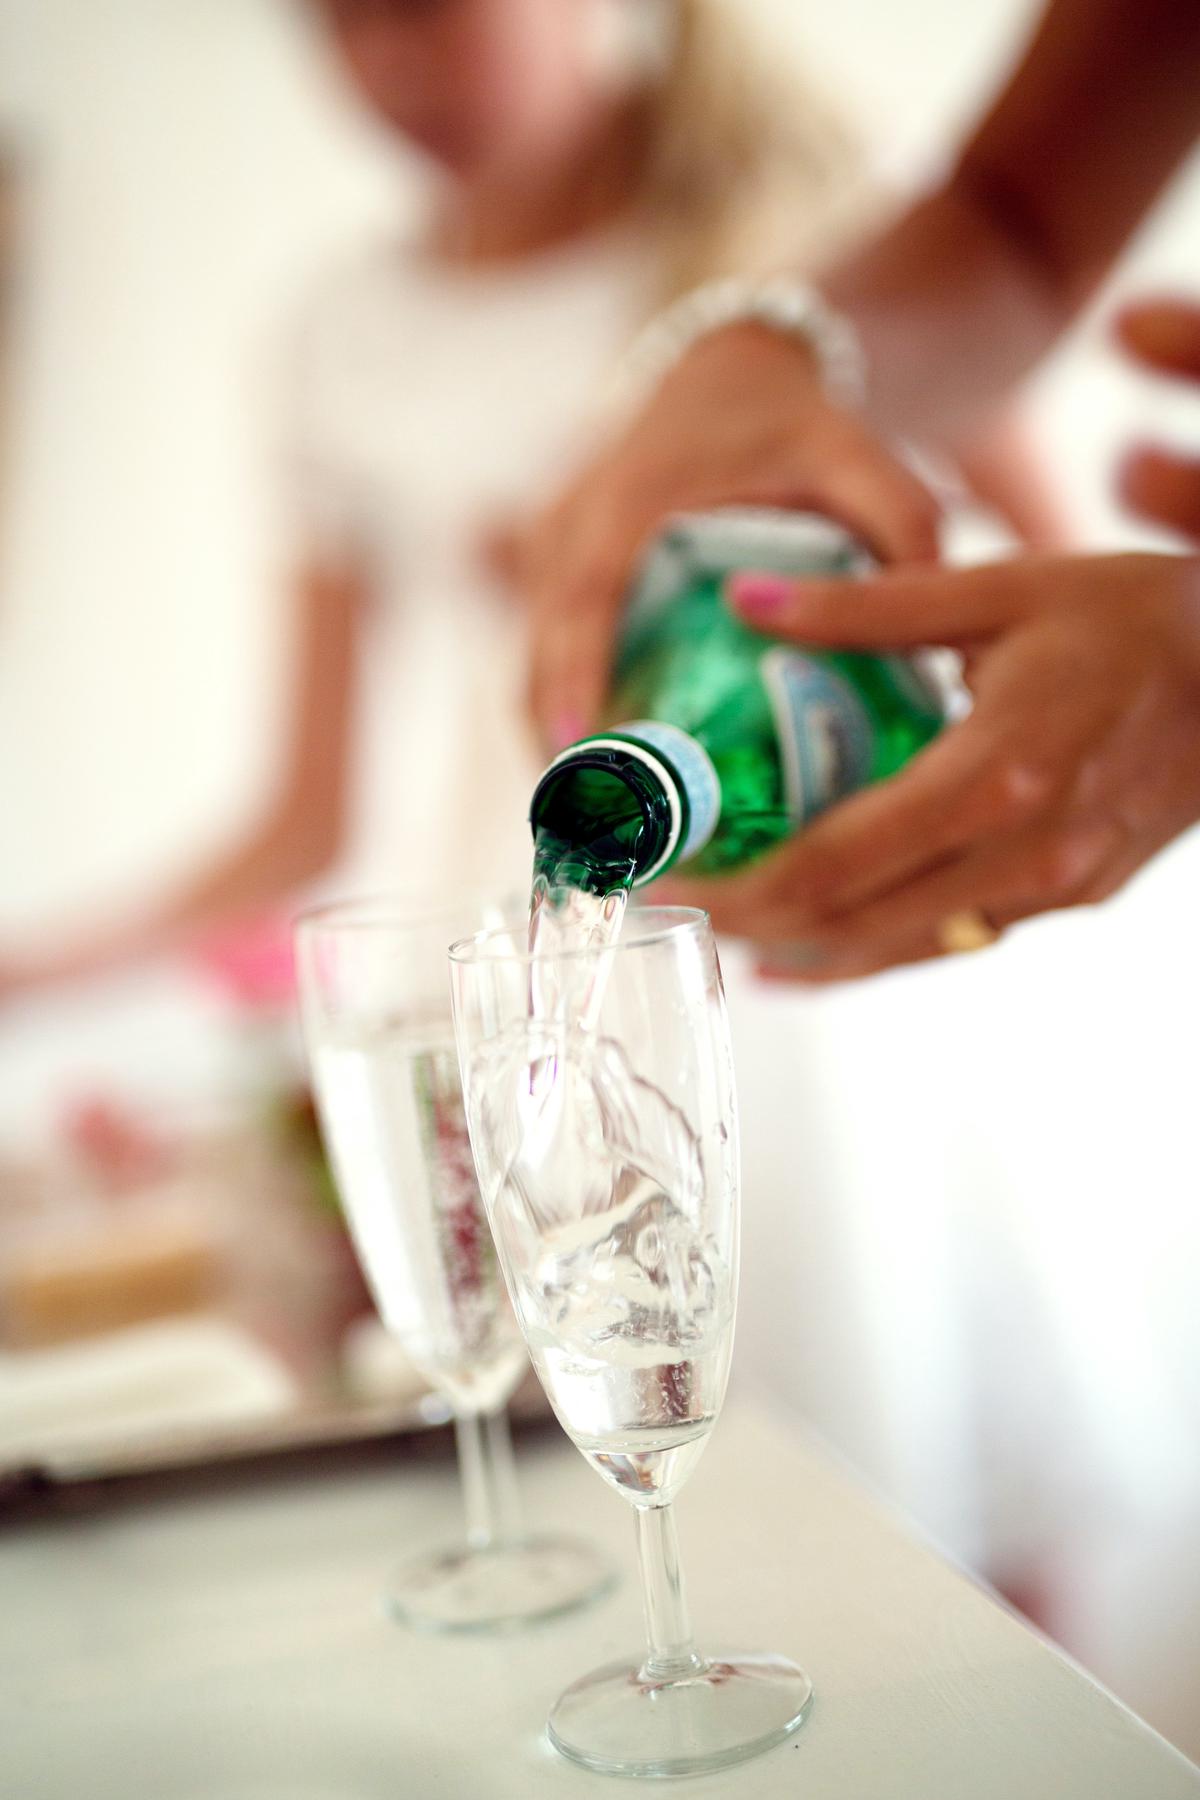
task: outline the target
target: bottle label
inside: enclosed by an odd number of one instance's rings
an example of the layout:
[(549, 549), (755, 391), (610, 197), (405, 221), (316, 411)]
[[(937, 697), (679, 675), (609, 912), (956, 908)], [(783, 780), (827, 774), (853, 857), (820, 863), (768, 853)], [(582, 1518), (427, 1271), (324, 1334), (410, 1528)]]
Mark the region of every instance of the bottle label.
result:
[(761, 675), (772, 706), (780, 748), (786, 803), (794, 825), (800, 827), (836, 801), (867, 783), (873, 751), (871, 723), (865, 707), (851, 685), (836, 672), (813, 657), (784, 645), (767, 650), (760, 661)]
[[(710, 757), (701, 744), (681, 728), (657, 720), (638, 720), (621, 724), (617, 730), (637, 739), (666, 758), (676, 773), (687, 800), (687, 829), (672, 860), (683, 861), (698, 853), (711, 839), (719, 821), (721, 806), (721, 790), (719, 777)], [(660, 866), (640, 879), (647, 880), (664, 865)]]

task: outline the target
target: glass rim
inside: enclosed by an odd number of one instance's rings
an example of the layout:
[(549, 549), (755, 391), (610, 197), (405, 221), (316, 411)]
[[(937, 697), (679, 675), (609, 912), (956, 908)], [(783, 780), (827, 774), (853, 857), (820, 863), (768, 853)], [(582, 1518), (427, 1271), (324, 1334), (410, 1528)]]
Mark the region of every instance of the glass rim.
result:
[[(341, 928), (363, 931), (430, 927), (472, 908), (474, 904), (491, 909), (504, 917), (518, 897), (515, 885), (506, 892), (471, 885), (454, 894), (425, 889), (384, 889), (319, 903), (294, 914), (290, 923), (293, 937), (308, 936), (316, 931)], [(485, 930), (502, 927), (481, 927)]]
[(447, 953), (450, 962), (459, 967), (482, 967), (489, 963), (527, 966), (540, 962), (567, 962), (621, 955), (652, 948), (676, 938), (712, 935), (711, 922), (707, 911), (694, 907), (655, 905), (628, 910), (616, 941), (608, 945), (549, 950), (512, 949), (506, 952), (488, 953), (487, 946), (513, 936), (521, 927), (511, 924), (485, 928), (452, 942)]

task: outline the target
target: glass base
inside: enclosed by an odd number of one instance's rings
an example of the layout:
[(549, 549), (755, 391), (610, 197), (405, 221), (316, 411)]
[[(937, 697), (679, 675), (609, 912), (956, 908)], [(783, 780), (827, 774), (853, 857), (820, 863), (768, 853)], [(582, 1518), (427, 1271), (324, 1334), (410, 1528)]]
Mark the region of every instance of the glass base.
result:
[(628, 1663), (610, 1664), (582, 1678), (564, 1692), (551, 1712), (547, 1731), (552, 1745), (566, 1757), (597, 1772), (639, 1779), (704, 1773), (748, 1759), (785, 1740), (802, 1725), (814, 1695), (811, 1681), (801, 1669), (781, 1655), (746, 1655), (698, 1661), (694, 1669), (675, 1679), (655, 1680)]
[(568, 1538), (539, 1536), (484, 1548), (464, 1546), (414, 1559), (397, 1570), (385, 1590), (384, 1600), (391, 1617), (409, 1626), (430, 1631), (506, 1631), (563, 1614), (600, 1596), (614, 1585), (615, 1577), (609, 1564), (588, 1544)]

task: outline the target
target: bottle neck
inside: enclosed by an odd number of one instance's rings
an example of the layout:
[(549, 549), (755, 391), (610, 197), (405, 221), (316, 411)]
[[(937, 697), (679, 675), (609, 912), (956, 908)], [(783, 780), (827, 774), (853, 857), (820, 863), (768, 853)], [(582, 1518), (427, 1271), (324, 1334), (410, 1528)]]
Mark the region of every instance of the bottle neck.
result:
[(720, 807), (719, 781), (707, 754), (687, 733), (656, 721), (636, 721), (569, 747), (551, 763), (536, 787), (529, 816), (539, 847), (550, 844), (557, 885), (593, 888), (643, 885), (703, 846), (715, 828)]

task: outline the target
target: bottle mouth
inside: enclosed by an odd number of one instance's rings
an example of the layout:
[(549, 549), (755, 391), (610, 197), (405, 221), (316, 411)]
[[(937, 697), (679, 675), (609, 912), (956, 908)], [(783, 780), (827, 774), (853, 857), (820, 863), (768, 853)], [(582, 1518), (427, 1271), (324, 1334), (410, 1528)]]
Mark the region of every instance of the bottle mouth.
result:
[(565, 855), (560, 864), (573, 882), (577, 874), (609, 874), (626, 885), (642, 886), (660, 873), (673, 858), (681, 838), (684, 817), (676, 778), (666, 763), (638, 743), (619, 737), (597, 737), (567, 748), (552, 761), (534, 789), (529, 818), (535, 835), (546, 830), (565, 846), (578, 847), (578, 859)]

